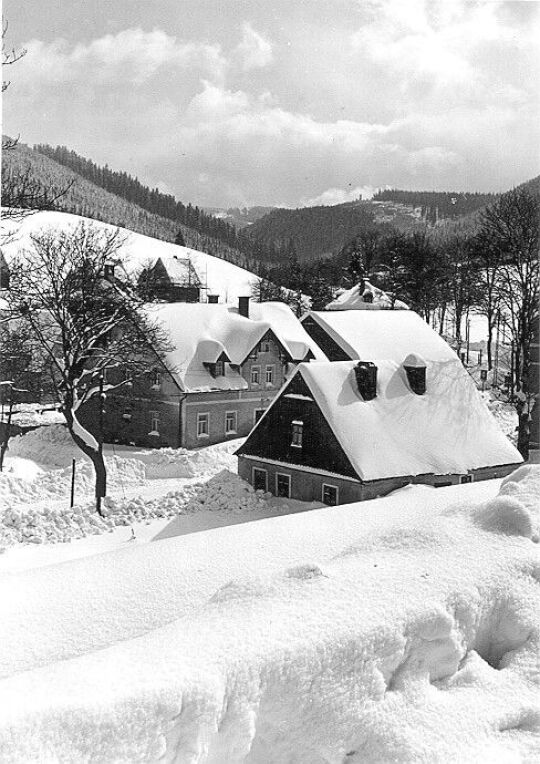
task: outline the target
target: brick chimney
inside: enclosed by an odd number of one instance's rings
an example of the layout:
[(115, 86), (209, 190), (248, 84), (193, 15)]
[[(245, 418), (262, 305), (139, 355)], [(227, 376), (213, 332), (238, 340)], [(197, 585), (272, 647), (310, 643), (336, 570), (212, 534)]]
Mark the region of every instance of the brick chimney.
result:
[(238, 314), (244, 317), (249, 318), (249, 306), (250, 296), (240, 296), (238, 299)]
[(377, 394), (377, 367), (373, 362), (359, 361), (354, 368), (355, 377), (358, 390), (364, 401), (368, 401), (374, 399)]

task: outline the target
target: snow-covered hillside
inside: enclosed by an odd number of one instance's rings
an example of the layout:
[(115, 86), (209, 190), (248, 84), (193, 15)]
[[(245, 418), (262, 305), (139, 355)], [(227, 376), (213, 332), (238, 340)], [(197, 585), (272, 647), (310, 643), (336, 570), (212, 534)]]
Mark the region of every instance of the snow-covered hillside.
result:
[(4, 761), (232, 762), (318, 764), (338, 762), (534, 762), (540, 757), (540, 570), (538, 561), (540, 468), (523, 467), (503, 482), (494, 481), (439, 489), (412, 487), (380, 500), (318, 510), (170, 539), (0, 578), (0, 632), (3, 678), (0, 682), (0, 758)]
[[(251, 295), (251, 288), (256, 279), (255, 275), (240, 267), (219, 258), (185, 247), (155, 239), (124, 229), (120, 229), (127, 238), (120, 253), (128, 272), (139, 271), (158, 257), (170, 257), (175, 255), (180, 258), (190, 258), (200, 278), (207, 287), (207, 294), (219, 294), (220, 302), (235, 302), (239, 296)], [(14, 234), (13, 238), (1, 247), (9, 263), (19, 248), (31, 247), (30, 236), (44, 229), (71, 230), (82, 221), (109, 230), (115, 228), (108, 224), (61, 212), (41, 211), (25, 217), (19, 222), (3, 221), (3, 230)]]

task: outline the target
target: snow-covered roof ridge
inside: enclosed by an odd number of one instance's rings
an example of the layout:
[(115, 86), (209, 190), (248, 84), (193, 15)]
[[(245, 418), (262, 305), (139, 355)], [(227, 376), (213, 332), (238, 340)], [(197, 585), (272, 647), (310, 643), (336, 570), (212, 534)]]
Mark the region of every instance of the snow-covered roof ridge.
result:
[(196, 303), (157, 303), (148, 306), (148, 311), (153, 321), (162, 326), (173, 347), (164, 357), (165, 363), (182, 389), (189, 391), (201, 391), (213, 389), (247, 389), (247, 382), (236, 369), (226, 366), (223, 375), (214, 378), (205, 364), (215, 363), (223, 354), (233, 366), (241, 365), (255, 346), (270, 330), (293, 361), (303, 361), (310, 352), (317, 360), (324, 360), (325, 356), (301, 325), (288, 306), (281, 303), (255, 303), (250, 305), (250, 318), (239, 315), (236, 307), (222, 304)]
[(408, 306), (403, 301), (396, 299), (392, 300), (392, 297), (385, 292), (368, 281), (356, 285), (349, 289), (342, 292), (332, 301), (326, 306), (326, 310), (332, 311), (351, 310), (365, 310), (369, 311), (385, 309), (402, 310), (409, 310)]
[(301, 375), (360, 479), (373, 480), (407, 475), (464, 473), (481, 467), (519, 463), (523, 460), (518, 451), (503, 434), (459, 360), (426, 360), (426, 393), (418, 395), (411, 391), (402, 361), (375, 360), (377, 371), (377, 395), (373, 400), (365, 401), (358, 391), (355, 373), (356, 361), (300, 364), (295, 373)]
[(302, 318), (304, 322), (309, 316), (318, 323), (352, 359), (371, 361), (379, 359), (393, 360), (400, 364), (408, 353), (418, 353), (427, 360), (458, 360), (457, 355), (439, 334), (434, 330), (414, 311), (350, 311), (312, 311)]

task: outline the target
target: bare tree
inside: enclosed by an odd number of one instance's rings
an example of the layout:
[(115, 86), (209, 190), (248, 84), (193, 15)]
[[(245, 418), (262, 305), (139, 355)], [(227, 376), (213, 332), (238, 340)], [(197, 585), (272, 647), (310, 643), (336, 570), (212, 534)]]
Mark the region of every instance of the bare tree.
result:
[(96, 496), (98, 512), (101, 507), (101, 499), (106, 493), (106, 473), (101, 440), (82, 425), (78, 416), (81, 407), (96, 398), (130, 383), (135, 378), (155, 367), (157, 361), (168, 348), (163, 332), (151, 320), (132, 284), (126, 278), (119, 281), (114, 275), (114, 265), (123, 242), (119, 232), (81, 223), (70, 232), (46, 231), (32, 237), (33, 249), (20, 253), (12, 264), (9, 298), (12, 314), (31, 337), (50, 364), (52, 377), (69, 431), (76, 444), (92, 461), (96, 476)]
[[(2, 61), (3, 73), (6, 67), (14, 64), (26, 55), (26, 50), (22, 49), (18, 50), (13, 47), (9, 47), (6, 41), (9, 26), (7, 21), (3, 18), (2, 23)], [(7, 137), (2, 137), (2, 150), (4, 151), (15, 147), (19, 139), (14, 139)], [(10, 81), (2, 78), (2, 94), (6, 91), (10, 84)]]
[(531, 348), (535, 325), (538, 320), (538, 304), (540, 297), (539, 243), (540, 213), (539, 201), (526, 188), (518, 188), (505, 194), (494, 204), (487, 208), (483, 215), (480, 236), (498, 264), (495, 288), (498, 292), (504, 318), (510, 329), (514, 351), (513, 373), (516, 396), (515, 403), (519, 418), (518, 447), (525, 459), (528, 454), (529, 424), (531, 411), (536, 391), (530, 389), (529, 378), (531, 363)]

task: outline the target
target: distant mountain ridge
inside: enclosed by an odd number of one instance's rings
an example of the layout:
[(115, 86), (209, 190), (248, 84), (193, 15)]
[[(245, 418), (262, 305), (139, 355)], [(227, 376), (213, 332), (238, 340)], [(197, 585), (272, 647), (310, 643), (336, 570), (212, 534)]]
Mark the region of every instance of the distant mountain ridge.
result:
[(72, 169), (56, 161), (50, 157), (19, 142), (14, 149), (4, 152), (2, 166), (2, 183), (8, 183), (10, 173), (15, 174), (29, 172), (33, 179), (46, 188), (52, 187), (58, 190), (68, 189), (58, 200), (55, 205), (57, 209), (127, 228), (141, 234), (166, 241), (174, 242), (180, 230), (187, 246), (200, 250), (242, 266), (247, 266), (249, 258), (243, 253), (214, 237), (194, 227), (149, 211), (141, 206), (99, 186)]

